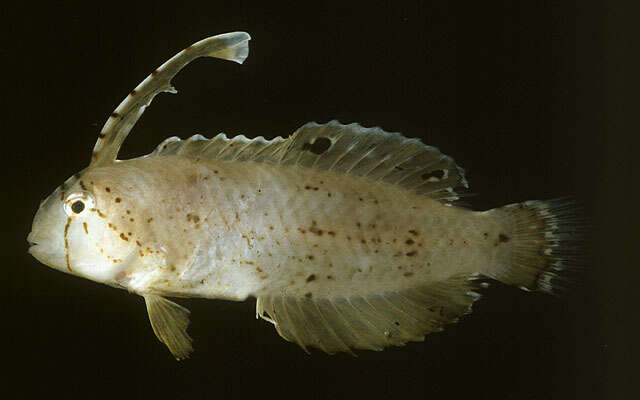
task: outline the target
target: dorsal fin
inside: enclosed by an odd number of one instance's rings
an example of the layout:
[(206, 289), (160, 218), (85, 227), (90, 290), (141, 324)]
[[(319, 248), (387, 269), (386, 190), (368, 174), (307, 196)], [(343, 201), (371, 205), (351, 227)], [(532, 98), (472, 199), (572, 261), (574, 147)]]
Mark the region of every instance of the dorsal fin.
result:
[(114, 162), (124, 140), (156, 95), (162, 92), (177, 93), (171, 82), (174, 76), (189, 63), (200, 57), (213, 57), (241, 63), (248, 57), (248, 43), (250, 36), (244, 32), (233, 32), (209, 37), (187, 47), (160, 66), (138, 85), (120, 104), (109, 117), (102, 128), (92, 154), (91, 166), (104, 165)]
[(441, 153), (437, 148), (425, 145), (417, 139), (407, 138), (397, 133), (386, 132), (379, 128), (365, 128), (357, 124), (343, 125), (336, 121), (332, 121), (326, 124), (309, 123), (298, 129), (293, 135), (286, 139), (279, 137), (268, 141), (261, 137), (251, 140), (241, 135), (230, 139), (223, 133), (209, 140), (200, 135), (196, 135), (184, 141), (176, 137), (169, 138), (161, 143), (149, 156), (164, 156), (177, 154), (187, 157), (206, 157), (229, 161), (251, 161), (285, 165), (294, 165), (360, 176), (373, 181), (379, 181), (400, 186), (408, 190), (448, 202), (457, 200), (458, 196), (453, 189), (457, 187), (468, 187), (463, 169), (457, 166), (452, 158)]

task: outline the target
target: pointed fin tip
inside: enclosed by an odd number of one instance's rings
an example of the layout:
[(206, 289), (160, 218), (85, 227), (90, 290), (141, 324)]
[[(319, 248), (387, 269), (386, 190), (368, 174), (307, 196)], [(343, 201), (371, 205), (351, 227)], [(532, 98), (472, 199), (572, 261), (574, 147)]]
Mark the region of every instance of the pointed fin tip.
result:
[(160, 341), (165, 344), (174, 357), (178, 360), (185, 360), (193, 351), (192, 340), (186, 331), (189, 324), (189, 316), (190, 312), (187, 308), (156, 295), (143, 295), (146, 305), (150, 322), (155, 334)]

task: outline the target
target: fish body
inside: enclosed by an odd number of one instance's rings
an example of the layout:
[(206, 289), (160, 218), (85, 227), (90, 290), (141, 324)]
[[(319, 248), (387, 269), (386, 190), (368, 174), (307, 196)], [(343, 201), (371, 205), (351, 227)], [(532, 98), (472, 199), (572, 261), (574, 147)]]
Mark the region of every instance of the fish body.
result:
[(242, 62), (247, 54), (248, 34), (238, 32), (210, 38), (188, 47), (151, 74), (114, 111), (101, 132), (89, 167), (70, 178), (41, 204), (29, 236), (30, 252), (44, 264), (144, 296), (153, 330), (177, 358), (184, 358), (193, 350), (187, 333), (188, 311), (163, 297), (198, 297), (236, 300), (257, 297), (257, 315), (273, 323), (284, 339), (330, 352), (372, 349), (418, 340), (467, 313), (478, 296), (479, 277), (492, 278), (530, 290), (553, 291), (560, 272), (569, 266), (567, 252), (577, 237), (574, 211), (566, 201), (531, 201), (482, 212), (455, 207), (456, 190), (467, 186), (463, 170), (439, 150), (398, 134), (335, 122), (306, 124), (287, 139), (248, 139), (242, 136), (228, 139), (223, 133), (210, 140), (198, 135), (184, 141), (169, 137), (149, 155), (129, 160), (115, 160), (120, 144), (154, 96), (161, 91), (175, 91), (170, 85), (171, 78), (192, 59), (205, 55)]
[[(284, 291), (292, 295), (326, 297), (385, 291), (389, 289), (414, 286), (414, 281), (441, 280), (460, 273), (489, 272), (494, 259), (505, 258), (509, 244), (497, 246), (500, 234), (511, 235), (512, 228), (496, 213), (479, 213), (448, 205), (385, 183), (373, 183), (362, 178), (294, 166), (281, 166), (262, 163), (208, 160), (171, 156), (130, 160), (86, 173), (77, 183), (98, 197), (95, 211), (98, 227), (106, 222), (109, 229), (94, 236), (94, 223), (78, 226), (79, 237), (103, 250), (103, 261), (116, 260), (111, 281), (135, 292), (149, 292), (171, 296), (192, 296), (243, 300), (248, 297)], [(116, 252), (100, 247), (105, 241), (118, 244)], [(70, 265), (82, 262), (71, 251)]]

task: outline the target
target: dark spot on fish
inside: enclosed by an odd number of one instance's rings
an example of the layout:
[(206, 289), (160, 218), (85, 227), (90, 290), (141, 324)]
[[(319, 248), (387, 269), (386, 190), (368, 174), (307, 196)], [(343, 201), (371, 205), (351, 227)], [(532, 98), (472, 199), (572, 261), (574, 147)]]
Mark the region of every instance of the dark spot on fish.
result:
[(135, 89), (131, 91), (130, 94), (131, 96), (135, 96), (137, 93)]
[(153, 221), (153, 218), (148, 218), (147, 221), (147, 223), (149, 223)]
[(405, 272), (403, 275), (403, 276), (408, 277), (410, 277), (414, 275), (412, 272)]
[(310, 299), (311, 297), (312, 299), (312, 294), (311, 292), (307, 292), (305, 295), (305, 297)]
[(274, 230), (274, 227), (273, 226), (269, 226), (269, 227), (270, 230)]
[(137, 239), (136, 241), (136, 245), (140, 247), (142, 247), (142, 245)]
[(298, 230), (301, 234), (305, 234), (306, 232), (307, 231), (301, 228), (298, 228)]
[(356, 222), (356, 225), (359, 229), (361, 227), (361, 223), (360, 222)]
[(400, 323), (397, 321), (396, 321), (393, 323), (397, 326), (400, 326)]
[(395, 166), (395, 169), (400, 171), (404, 171), (404, 168), (399, 166)]
[[(305, 257), (309, 260), (313, 260), (314, 258), (314, 256), (312, 255), (308, 255)], [(307, 280), (308, 282), (308, 279)]]
[(109, 116), (112, 118), (119, 118), (120, 116), (120, 114), (116, 112), (114, 112)]
[(111, 192), (111, 189), (108, 187), (107, 188), (106, 186), (105, 191), (109, 193)]
[(365, 239), (361, 239), (361, 243), (364, 244), (366, 243), (366, 240)]
[(418, 232), (415, 230), (409, 230), (408, 232), (413, 235), (416, 236), (418, 236)]
[(363, 201), (363, 198), (361, 197), (359, 197), (359, 201)]
[(433, 177), (439, 180), (444, 176), (444, 171), (442, 170), (441, 170), (430, 171), (432, 172), (423, 173), (421, 176), (422, 179), (426, 181)]
[(488, 233), (486, 232), (484, 233), (483, 234), (484, 238), (488, 238)]
[(309, 275), (306, 279), (307, 284), (308, 283), (314, 281), (316, 278), (317, 277), (313, 274)]
[[(186, 217), (189, 222), (197, 223), (200, 221), (200, 217), (198, 215), (192, 214), (190, 213), (189, 215), (188, 213)], [(237, 218), (237, 215), (236, 216)]]
[(417, 253), (417, 251), (413, 250), (415, 251), (413, 251), (406, 253), (406, 257), (407, 256), (411, 257), (416, 255)]
[(88, 231), (87, 223), (85, 222), (83, 222), (83, 227), (85, 231), (86, 234), (90, 233)]
[(120, 236), (121, 239), (127, 241), (128, 241), (128, 238), (123, 234), (125, 233), (121, 233)]
[(98, 136), (101, 140), (102, 139), (106, 137), (106, 134), (102, 133), (99, 133)]
[(157, 68), (156, 70), (152, 71), (151, 76), (154, 76), (158, 74), (159, 72)]
[(329, 191), (327, 194), (328, 197), (331, 197), (332, 195)]
[(335, 232), (333, 231), (328, 231), (327, 234), (331, 236), (335, 236)]
[(332, 275), (327, 275), (327, 277), (326, 278), (330, 280), (333, 279)]
[(408, 245), (413, 245), (415, 242), (411, 239), (407, 239), (405, 243)]
[(301, 150), (309, 151), (315, 154), (319, 155), (324, 153), (330, 148), (331, 144), (331, 140), (325, 137), (320, 137), (315, 139), (313, 143), (304, 143)]
[(509, 241), (511, 239), (508, 236), (502, 233), (500, 233), (498, 238), (500, 242), (505, 243)]

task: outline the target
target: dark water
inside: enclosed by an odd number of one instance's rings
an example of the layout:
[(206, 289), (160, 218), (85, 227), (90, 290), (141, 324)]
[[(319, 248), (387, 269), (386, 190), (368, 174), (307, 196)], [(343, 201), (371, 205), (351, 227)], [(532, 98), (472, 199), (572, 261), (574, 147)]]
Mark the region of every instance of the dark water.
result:
[[(464, 6), (451, 2), (388, 2), (374, 7), (370, 2), (275, 2), (209, 1), (205, 6), (172, 4), (167, 7), (109, 3), (102, 7), (61, 4), (4, 8), (2, 126), (3, 197), (2, 352), (6, 370), (0, 377), (2, 389), (24, 397), (39, 396), (66, 398), (93, 396), (197, 398), (227, 398), (252, 396), (290, 396), (303, 399), (369, 398), (606, 399), (632, 398), (635, 341), (629, 329), (637, 324), (638, 266), (631, 254), (636, 167), (631, 165), (632, 147), (625, 134), (623, 102), (617, 91), (624, 85), (624, 38), (617, 33), (617, 18), (626, 12), (594, 2), (475, 2)], [(568, 195), (578, 198), (593, 225), (594, 241), (582, 281), (566, 295), (558, 298), (522, 292), (496, 283), (463, 321), (418, 343), (379, 352), (360, 352), (358, 358), (314, 352), (309, 356), (280, 338), (269, 323), (254, 320), (254, 300), (241, 303), (192, 299), (180, 301), (192, 310), (191, 332), (197, 350), (189, 361), (176, 363), (153, 335), (140, 297), (47, 269), (26, 253), (26, 237), (40, 200), (73, 173), (86, 166), (98, 131), (106, 118), (126, 94), (154, 68), (183, 47), (208, 35), (243, 29), (253, 35), (250, 57), (244, 65), (199, 59), (173, 80), (180, 94), (158, 96), (125, 143), (120, 158), (144, 155), (167, 136), (218, 133), (273, 136), (287, 135), (306, 122), (336, 119), (400, 132), (440, 148), (466, 169), (474, 197), (467, 200), (478, 211), (528, 199), (545, 199)]]

